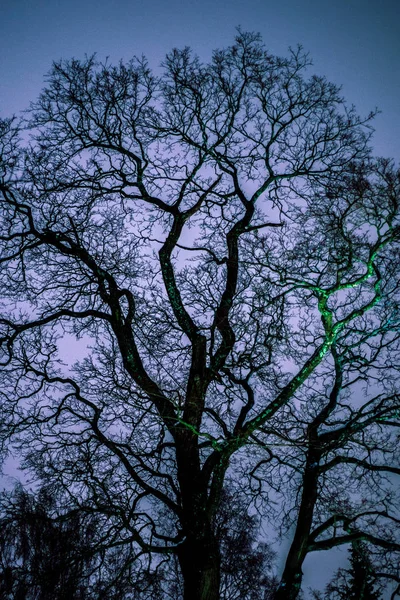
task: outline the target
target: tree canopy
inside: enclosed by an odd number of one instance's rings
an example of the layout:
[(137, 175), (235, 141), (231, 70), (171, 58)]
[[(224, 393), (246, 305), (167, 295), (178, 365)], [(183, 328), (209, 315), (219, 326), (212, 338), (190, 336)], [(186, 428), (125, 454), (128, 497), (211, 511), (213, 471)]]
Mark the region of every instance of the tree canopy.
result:
[(267, 526), (292, 539), (274, 600), (289, 600), (298, 597), (306, 554), (365, 540), (382, 575), (397, 579), (398, 528), (399, 374), (399, 304), (400, 174), (392, 160), (372, 157), (372, 114), (362, 118), (344, 101), (338, 87), (319, 76), (309, 76), (310, 60), (300, 47), (283, 59), (268, 53), (258, 35), (239, 31), (232, 46), (215, 52), (206, 65), (187, 48), (167, 54), (160, 77), (153, 74), (144, 58), (114, 65), (91, 58), (55, 62), (45, 88), (24, 119), (3, 119), (0, 124), (1, 340), (0, 435), (4, 452), (12, 447), (31, 476), (53, 486), (64, 514), (96, 515), (97, 546), (132, 549), (126, 567), (142, 560), (150, 574), (161, 564), (177, 561), (185, 600), (218, 600), (221, 596), (221, 566), (228, 552), (218, 532), (226, 486), (244, 509), (244, 519), (258, 510)]

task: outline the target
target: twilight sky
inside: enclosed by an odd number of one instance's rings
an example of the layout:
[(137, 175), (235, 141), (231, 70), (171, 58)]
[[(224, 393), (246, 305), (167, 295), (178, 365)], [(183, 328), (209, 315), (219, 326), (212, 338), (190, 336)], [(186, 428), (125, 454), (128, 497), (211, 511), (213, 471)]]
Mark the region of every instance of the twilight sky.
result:
[[(364, 115), (377, 106), (382, 112), (375, 120), (374, 150), (377, 155), (393, 157), (399, 164), (400, 156), (400, 34), (400, 0), (270, 0), (113, 0), (2, 0), (0, 14), (0, 117), (6, 117), (28, 107), (30, 101), (35, 100), (43, 85), (43, 79), (53, 60), (72, 57), (81, 58), (96, 52), (100, 61), (108, 56), (112, 62), (143, 54), (147, 56), (152, 67), (157, 67), (171, 48), (189, 45), (206, 61), (214, 48), (223, 47), (231, 43), (238, 25), (244, 30), (260, 32), (270, 52), (285, 55), (288, 47), (301, 43), (314, 60), (313, 71), (343, 86), (343, 94), (349, 102), (355, 104), (360, 114)], [(305, 566), (306, 586), (320, 583), (315, 576), (315, 570), (331, 572), (338, 564), (329, 552), (324, 555), (308, 559)]]
[(232, 42), (236, 26), (241, 25), (244, 30), (259, 31), (272, 54), (285, 54), (288, 46), (301, 43), (314, 59), (314, 71), (343, 86), (343, 94), (363, 115), (377, 106), (382, 112), (375, 121), (376, 133), (374, 146), (376, 154), (394, 157), (398, 162), (400, 155), (400, 123), (399, 119), (400, 95), (400, 0), (283, 0), (113, 0), (2, 0), (0, 34), (0, 116), (7, 116), (24, 108), (37, 96), (43, 85), (43, 77), (55, 59), (79, 57), (96, 52), (101, 60), (108, 56), (111, 60), (128, 59), (133, 55), (145, 54), (153, 67), (157, 67), (167, 51), (174, 47), (191, 46), (206, 60), (214, 47), (222, 47)]

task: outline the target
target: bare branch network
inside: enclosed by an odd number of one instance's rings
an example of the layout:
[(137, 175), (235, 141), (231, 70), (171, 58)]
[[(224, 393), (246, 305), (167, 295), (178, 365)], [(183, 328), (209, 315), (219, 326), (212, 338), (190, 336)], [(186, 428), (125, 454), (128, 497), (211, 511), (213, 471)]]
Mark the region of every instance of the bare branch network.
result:
[[(4, 450), (13, 448), (33, 478), (51, 488), (58, 498), (58, 518), (79, 515), (97, 518), (90, 547), (105, 558), (120, 548), (120, 572), (157, 574), (174, 564), (175, 588), (167, 577), (161, 597), (207, 600), (242, 598), (296, 599), (301, 588), (303, 563), (307, 554), (364, 539), (380, 575), (396, 581), (399, 546), (398, 479), (399, 469), (399, 204), (400, 176), (391, 160), (372, 158), (370, 147), (372, 114), (362, 119), (346, 105), (338, 88), (321, 77), (305, 75), (311, 63), (300, 47), (283, 59), (267, 53), (258, 35), (239, 32), (232, 47), (214, 52), (210, 64), (202, 64), (188, 48), (167, 54), (161, 77), (154, 76), (144, 58), (115, 66), (91, 58), (54, 63), (45, 89), (22, 122), (12, 119), (0, 122), (1, 342), (0, 434)], [(228, 547), (219, 529), (228, 496), (248, 518), (247, 508), (258, 510), (269, 530), (274, 526), (292, 539), (280, 583), (259, 574), (246, 592), (227, 561)], [(114, 598), (156, 598), (149, 588), (124, 593)], [(81, 340), (81, 357), (71, 356), (70, 340)]]

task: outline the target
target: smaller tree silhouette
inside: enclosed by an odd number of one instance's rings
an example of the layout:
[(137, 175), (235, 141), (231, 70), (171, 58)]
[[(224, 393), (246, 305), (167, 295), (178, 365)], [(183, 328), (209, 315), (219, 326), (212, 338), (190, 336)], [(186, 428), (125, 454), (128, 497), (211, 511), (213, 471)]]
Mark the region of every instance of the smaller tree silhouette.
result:
[(91, 559), (83, 550), (88, 546), (93, 523), (85, 527), (78, 514), (62, 522), (52, 518), (55, 506), (55, 499), (44, 489), (40, 490), (36, 497), (19, 488), (10, 494), (4, 493), (1, 500), (0, 528), (2, 532), (0, 544), (0, 599), (5, 600), (84, 600), (85, 596), (85, 580), (88, 576)]
[(315, 600), (382, 600), (381, 591), (377, 586), (377, 579), (367, 546), (362, 542), (356, 541), (351, 544), (349, 562), (350, 560), (350, 569), (341, 568), (337, 570), (333, 578), (327, 585), (323, 594), (313, 592)]
[(268, 544), (260, 541), (259, 536), (260, 525), (259, 520), (255, 515), (249, 515), (246, 504), (243, 498), (237, 495), (228, 487), (223, 490), (220, 509), (216, 522), (216, 534), (221, 546), (222, 557), (221, 564), (221, 600), (268, 600), (273, 597), (278, 582), (274, 578), (272, 574), (272, 568), (274, 560), (274, 553)]
[[(0, 493), (0, 528), (2, 535), (0, 542), (0, 600), (112, 600), (180, 600), (183, 596), (183, 583), (177, 559), (172, 555), (155, 564), (147, 563), (124, 546), (103, 548), (101, 524), (96, 514), (88, 510), (63, 513), (57, 495), (43, 487), (35, 494), (29, 493), (20, 486), (13, 491)], [(259, 539), (260, 522), (257, 517), (248, 514), (245, 498), (234, 493), (233, 489), (225, 488), (215, 525), (217, 536), (223, 552), (222, 563), (221, 600), (272, 600), (277, 583), (272, 574), (274, 554), (270, 547)]]
[(374, 570), (370, 558), (367, 546), (361, 542), (353, 542), (350, 552), (351, 552), (350, 561), (351, 567), (348, 572), (350, 576), (349, 583), (349, 591), (348, 600), (380, 600), (381, 596), (375, 587), (376, 578), (374, 574)]

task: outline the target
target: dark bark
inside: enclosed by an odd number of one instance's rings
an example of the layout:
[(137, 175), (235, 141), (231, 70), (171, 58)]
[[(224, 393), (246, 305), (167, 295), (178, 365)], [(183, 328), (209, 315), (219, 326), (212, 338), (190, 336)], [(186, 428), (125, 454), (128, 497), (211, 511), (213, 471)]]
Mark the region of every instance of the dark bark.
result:
[(295, 534), (287, 558), (280, 584), (275, 595), (275, 600), (296, 600), (300, 591), (303, 577), (302, 566), (308, 551), (308, 543), (312, 525), (313, 515), (315, 504), (317, 500), (318, 486), (318, 466), (320, 455), (314, 451), (310, 451), (308, 455), (305, 471), (303, 478), (303, 490)]
[(180, 548), (178, 555), (180, 565), (184, 583), (184, 600), (219, 600), (220, 578), (220, 557), (219, 546), (214, 534), (208, 524), (204, 524), (203, 530), (197, 527), (197, 531), (190, 534)]
[(201, 427), (201, 420), (204, 409), (206, 391), (209, 381), (206, 363), (206, 339), (197, 333), (193, 345), (191, 367), (188, 380), (186, 402), (182, 423), (177, 433), (177, 454), (178, 476), (180, 484), (182, 508), (182, 521), (185, 540), (179, 549), (178, 554), (184, 586), (184, 600), (218, 600), (220, 585), (220, 554), (219, 545), (213, 530), (213, 518), (218, 507), (220, 498), (218, 494), (213, 494), (211, 500), (208, 488), (208, 481), (201, 467), (198, 432)]

